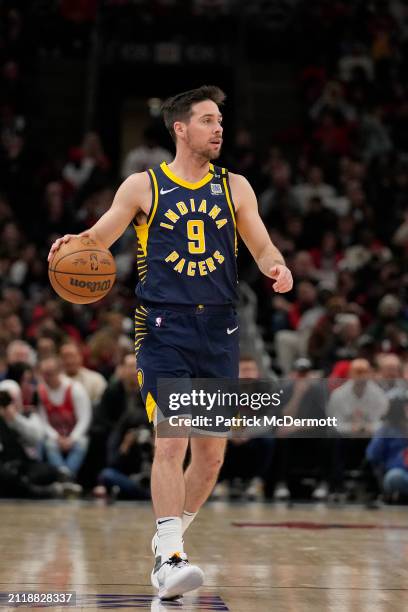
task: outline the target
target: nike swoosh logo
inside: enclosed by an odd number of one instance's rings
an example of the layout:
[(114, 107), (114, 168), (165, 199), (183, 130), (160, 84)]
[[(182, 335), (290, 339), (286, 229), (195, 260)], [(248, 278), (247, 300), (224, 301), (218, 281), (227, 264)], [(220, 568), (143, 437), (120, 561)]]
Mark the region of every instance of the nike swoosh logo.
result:
[(158, 525), (160, 525), (170, 521), (174, 519), (169, 518), (171, 519), (167, 519), (159, 521), (158, 520)]
[(162, 188), (160, 190), (160, 195), (164, 195), (173, 191), (179, 188), (177, 185), (176, 187), (169, 189), (166, 190)]
[(232, 329), (227, 328), (227, 334), (229, 335), (235, 332), (238, 328), (238, 326)]

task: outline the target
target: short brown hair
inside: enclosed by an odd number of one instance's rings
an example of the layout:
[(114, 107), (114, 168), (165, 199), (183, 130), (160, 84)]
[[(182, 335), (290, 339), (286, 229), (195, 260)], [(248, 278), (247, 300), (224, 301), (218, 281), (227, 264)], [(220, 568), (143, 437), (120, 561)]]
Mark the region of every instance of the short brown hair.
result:
[(162, 110), (164, 122), (173, 140), (176, 141), (174, 129), (174, 123), (177, 121), (186, 121), (191, 117), (192, 111), (192, 106), (197, 103), (207, 100), (215, 102), (218, 106), (222, 105), (226, 98), (226, 94), (217, 86), (202, 85), (201, 87), (184, 92), (169, 98), (163, 103)]

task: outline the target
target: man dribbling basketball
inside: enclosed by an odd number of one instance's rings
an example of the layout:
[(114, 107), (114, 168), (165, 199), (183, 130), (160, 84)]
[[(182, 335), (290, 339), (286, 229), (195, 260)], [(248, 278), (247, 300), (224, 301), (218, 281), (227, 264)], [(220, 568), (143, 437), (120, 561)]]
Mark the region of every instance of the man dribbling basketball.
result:
[[(176, 155), (173, 162), (130, 176), (119, 188), (111, 207), (88, 232), (100, 240), (107, 248), (121, 236), (131, 221), (135, 225), (138, 242), (138, 262), (139, 282), (136, 292), (138, 299), (135, 322), (139, 380), (149, 420), (155, 422), (158, 378), (236, 378), (238, 374), (238, 322), (234, 308), (237, 301), (237, 273), (236, 269), (237, 231), (252, 254), (261, 272), (275, 281), (273, 287), (276, 292), (290, 292), (293, 283), (292, 276), (279, 251), (272, 243), (258, 212), (255, 194), (247, 180), (210, 163), (220, 156), (223, 130), (220, 107), (226, 97), (218, 87), (205, 86), (174, 96), (163, 105), (164, 121), (176, 145)], [(183, 548), (183, 534), (214, 487), (225, 452), (225, 438), (160, 438), (156, 436), (151, 486), (157, 529), (152, 544), (156, 560), (151, 579), (161, 599), (170, 599), (201, 586), (204, 572), (189, 564)], [(183, 474), (183, 462), (190, 441), (191, 462)], [(70, 239), (68, 235), (54, 242), (50, 252), (50, 258), (61, 243)]]

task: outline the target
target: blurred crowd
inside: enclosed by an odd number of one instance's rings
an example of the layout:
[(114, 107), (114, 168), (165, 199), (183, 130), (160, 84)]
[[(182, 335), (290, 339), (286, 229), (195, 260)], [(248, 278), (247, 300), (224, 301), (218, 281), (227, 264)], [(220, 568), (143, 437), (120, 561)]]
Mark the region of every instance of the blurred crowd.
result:
[[(288, 379), (290, 414), (301, 413), (304, 394), (316, 392), (315, 379), (327, 380), (333, 410), (371, 396), (378, 409), (362, 441), (354, 438), (360, 431), (354, 422), (334, 441), (297, 440), (296, 430), (272, 440), (230, 441), (226, 462), (214, 495), (262, 498), (264, 494), (282, 499), (303, 494), (291, 480), (314, 477), (310, 493), (318, 500), (343, 491), (347, 474), (358, 473), (371, 492), (375, 481), (386, 494), (407, 492), (408, 444), (405, 419), (408, 364), (408, 88), (405, 78), (408, 62), (408, 8), (404, 1), (298, 3), (297, 18), (302, 23), (303, 52), (298, 60), (298, 93), (304, 113), (291, 129), (275, 134), (269, 150), (261, 151), (250, 128), (239, 125), (221, 160), (233, 171), (246, 175), (257, 192), (261, 214), (274, 242), (281, 249), (295, 277), (295, 289), (288, 295), (274, 295), (270, 281), (260, 276), (243, 246), (239, 259), (241, 279), (252, 287), (258, 297), (258, 318), (275, 373)], [(55, 237), (89, 228), (110, 206), (118, 180), (171, 156), (150, 127), (144, 132), (144, 142), (126, 155), (119, 178), (97, 132), (88, 132), (55, 160), (46, 155), (47, 144), (30, 141), (29, 75), (31, 58), (25, 11), (19, 4), (0, 1), (0, 494), (41, 497), (72, 495), (84, 490), (99, 496), (116, 494), (137, 499), (147, 499), (152, 440), (137, 387), (131, 334), (136, 278), (134, 230), (129, 229), (113, 248), (118, 270), (118, 281), (103, 302), (82, 307), (58, 299), (48, 284), (46, 256)], [(77, 29), (93, 18), (94, 3), (78, 3), (76, 17), (69, 3), (61, 3), (62, 16)], [(241, 377), (259, 378), (258, 354), (243, 356)], [(389, 449), (389, 430), (399, 432), (393, 447)], [(305, 456), (318, 458), (310, 467), (301, 458)], [(338, 388), (337, 379), (348, 381)]]

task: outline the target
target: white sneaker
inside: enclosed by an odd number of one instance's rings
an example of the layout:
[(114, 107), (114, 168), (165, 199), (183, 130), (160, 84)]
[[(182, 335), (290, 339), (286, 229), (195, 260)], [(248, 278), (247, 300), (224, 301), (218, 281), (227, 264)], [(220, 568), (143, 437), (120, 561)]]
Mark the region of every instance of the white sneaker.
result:
[(199, 588), (203, 583), (204, 575), (201, 569), (196, 566), (190, 565), (185, 553), (180, 554), (176, 553), (171, 557), (159, 565), (158, 561), (161, 557), (156, 557), (156, 563), (152, 573), (152, 584), (154, 574), (157, 574), (158, 591), (158, 595), (161, 600), (175, 599), (181, 597), (184, 593)]
[[(162, 563), (161, 556), (159, 552), (159, 539), (157, 531), (156, 531), (152, 539), (151, 546), (152, 552), (155, 558), (155, 564), (153, 569), (151, 573), (151, 581), (152, 585), (155, 589), (159, 590), (158, 573), (157, 569)], [(184, 546), (184, 539), (182, 539), (183, 544)]]
[(274, 493), (274, 496), (273, 496), (275, 500), (286, 500), (290, 498), (290, 492), (285, 482), (279, 482), (276, 486)]

